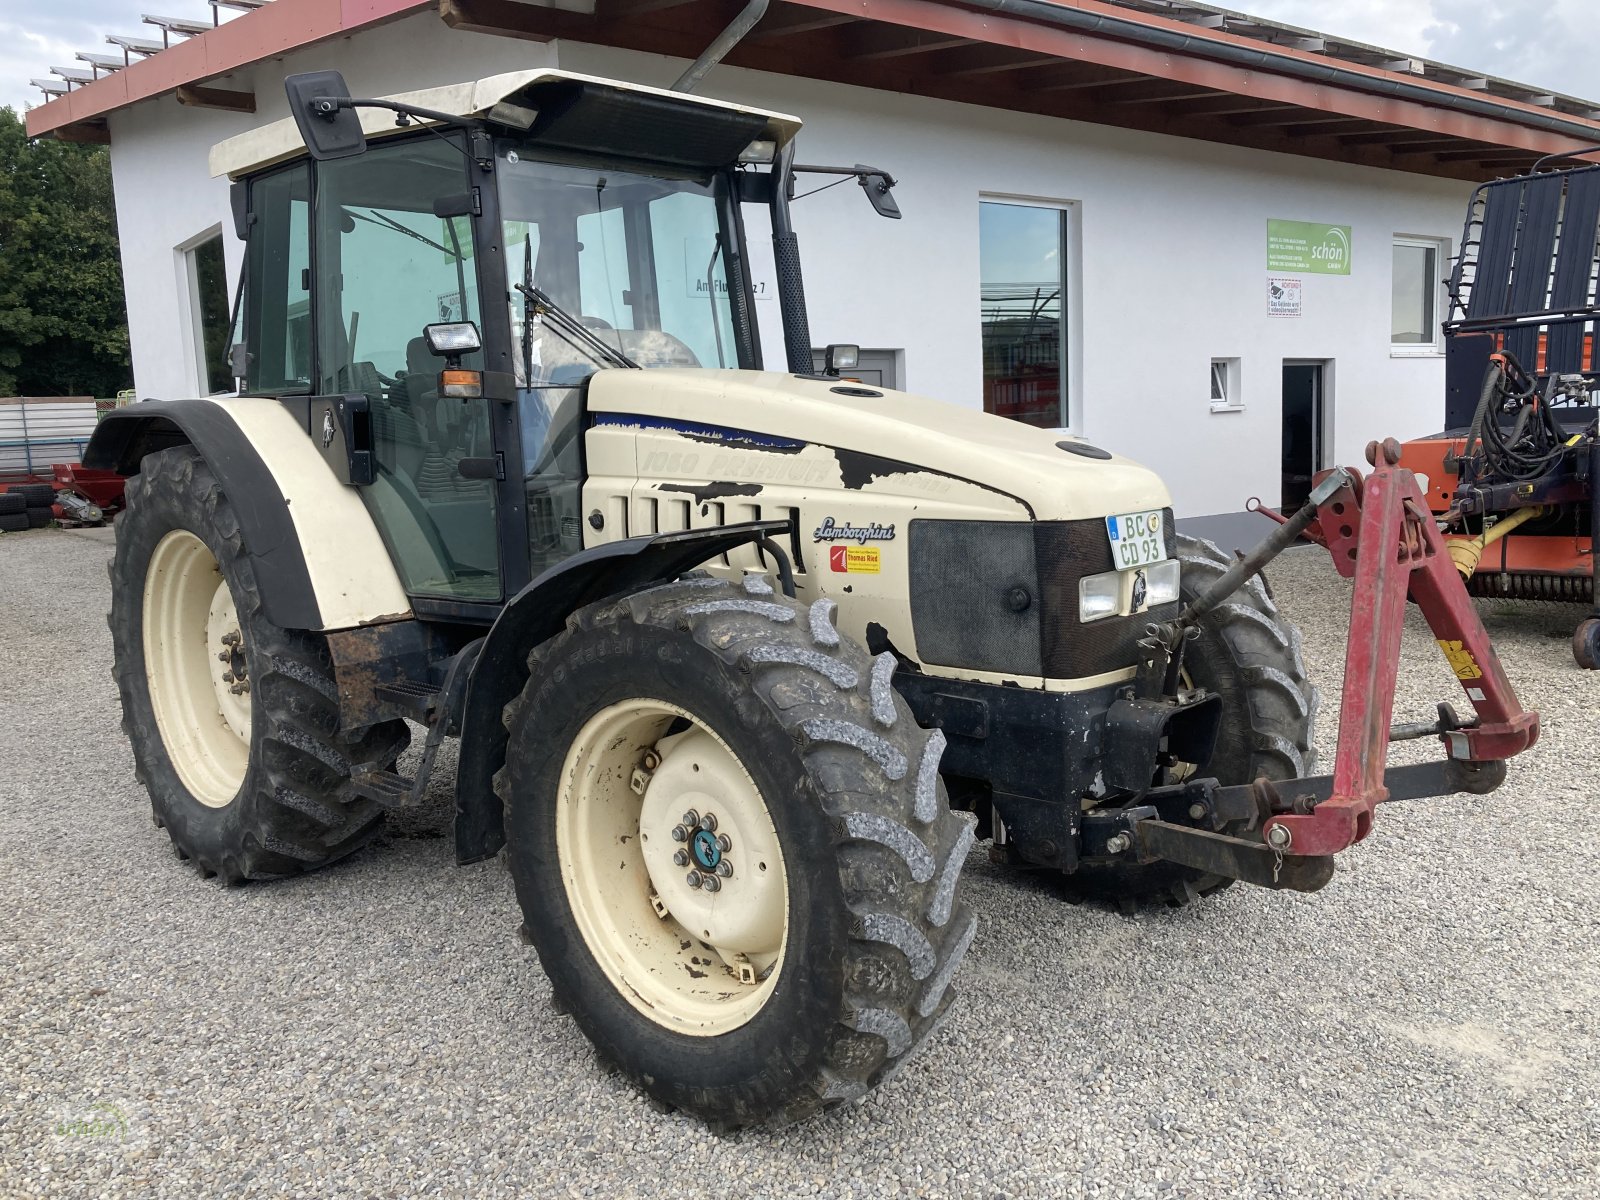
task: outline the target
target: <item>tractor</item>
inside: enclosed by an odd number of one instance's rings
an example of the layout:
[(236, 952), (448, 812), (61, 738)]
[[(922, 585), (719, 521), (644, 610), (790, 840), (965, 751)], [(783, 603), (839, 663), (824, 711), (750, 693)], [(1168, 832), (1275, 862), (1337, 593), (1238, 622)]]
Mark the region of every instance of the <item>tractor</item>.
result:
[[(503, 854), (556, 1006), (653, 1099), (723, 1128), (792, 1121), (859, 1098), (906, 1063), (947, 1015), (976, 923), (959, 885), (964, 859), (980, 839), (996, 858), (1113, 903), (1190, 902), (1235, 881), (1312, 892), (1330, 880), (1334, 854), (1366, 836), (1380, 801), (1494, 788), (1539, 727), (1518, 702), (1392, 443), (1371, 447), (1372, 472), (1328, 471), (1304, 507), (1240, 560), (1176, 531), (1169, 494), (1156, 474), (1084, 440), (851, 380), (852, 347), (832, 347), (815, 369), (791, 201), (797, 171), (855, 176), (879, 214), (899, 216), (886, 170), (797, 166), (794, 118), (673, 91), (541, 69), (395, 97), (355, 99), (334, 71), (288, 78), (291, 117), (215, 147), (245, 253), (233, 359), (238, 395), (139, 403), (107, 416), (85, 458), (127, 478), (112, 573), (115, 673), (138, 776), (179, 855), (228, 883), (293, 876), (343, 858), (372, 840), (389, 810), (423, 802), (445, 738), (456, 738), (454, 847), (463, 864)], [(1321, 540), (1357, 587), (1335, 773), (1312, 774), (1315, 689), (1260, 569), (1302, 534)], [(1395, 728), (1394, 736), (1437, 736), (1445, 758), (1385, 771), (1400, 625), (1409, 593), (1430, 621), (1477, 713)], [(769, 212), (788, 370), (763, 370), (743, 210)], [(399, 770), (413, 727), (427, 732)]]
[(1429, 504), (1447, 534), (1447, 546), (1473, 595), (1492, 598), (1586, 603), (1590, 610), (1574, 631), (1571, 650), (1579, 667), (1600, 669), (1600, 535), (1600, 355), (1595, 344), (1600, 307), (1595, 261), (1600, 250), (1600, 165), (1540, 172), (1544, 159), (1523, 175), (1483, 183), (1469, 199), (1460, 250), (1448, 280), (1449, 312), (1443, 326), (1446, 351), (1446, 432), (1405, 443), (1402, 463), (1426, 479)]

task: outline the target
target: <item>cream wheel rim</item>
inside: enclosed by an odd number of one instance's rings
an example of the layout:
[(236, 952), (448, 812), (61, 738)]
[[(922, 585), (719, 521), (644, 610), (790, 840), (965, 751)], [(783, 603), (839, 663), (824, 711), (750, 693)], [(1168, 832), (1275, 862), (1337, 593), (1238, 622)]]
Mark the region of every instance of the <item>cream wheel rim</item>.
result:
[(243, 638), (233, 596), (215, 558), (197, 535), (179, 528), (166, 534), (155, 547), (147, 567), (143, 599), (143, 639), (146, 681), (158, 729), (169, 758), (185, 788), (202, 804), (215, 808), (226, 806), (237, 794), (248, 769), (251, 728), (250, 682)]
[(788, 929), (788, 891), (785, 865), (770, 813), (751, 775), (724, 741), (686, 710), (662, 701), (633, 698), (613, 704), (590, 717), (573, 741), (563, 765), (556, 810), (557, 852), (569, 906), (593, 958), (619, 993), (640, 1013), (668, 1029), (691, 1036), (714, 1036), (738, 1028), (754, 1017), (770, 997), (781, 972)]

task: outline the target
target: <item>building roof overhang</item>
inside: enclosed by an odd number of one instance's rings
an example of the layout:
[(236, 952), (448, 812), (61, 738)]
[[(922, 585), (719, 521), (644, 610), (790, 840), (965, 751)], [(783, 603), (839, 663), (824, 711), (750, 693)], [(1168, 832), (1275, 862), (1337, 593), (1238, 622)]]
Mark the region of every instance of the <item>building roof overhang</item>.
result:
[[(1600, 160), (1578, 149), (1600, 143), (1600, 113), (1568, 97), (1496, 94), (1452, 69), (1408, 59), (1385, 61), (1374, 47), (1366, 58), (1347, 47), (1336, 58), (1313, 36), (1275, 40), (1231, 32), (1228, 17), (1207, 27), (1192, 15), (1228, 12), (1176, 0), (774, 0), (763, 19), (724, 59), (730, 65), (1010, 110), (1444, 177), (1477, 180), (1520, 171), (1546, 155)], [(92, 139), (103, 137), (104, 114), (130, 103), (195, 86), (274, 54), (430, 9), (453, 29), (546, 41), (561, 39), (695, 58), (744, 6), (741, 0), (275, 0), (263, 7), (29, 111), (29, 132)], [(1515, 87), (1495, 80), (1501, 94)]]

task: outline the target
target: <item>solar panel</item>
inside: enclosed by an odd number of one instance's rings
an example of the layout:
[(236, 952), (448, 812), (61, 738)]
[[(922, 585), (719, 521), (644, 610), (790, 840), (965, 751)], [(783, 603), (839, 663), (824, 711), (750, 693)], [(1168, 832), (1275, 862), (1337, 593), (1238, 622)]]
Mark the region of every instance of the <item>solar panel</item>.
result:
[(158, 52), (164, 48), (162, 43), (147, 39), (136, 38), (122, 35), (108, 35), (106, 41), (111, 44), (119, 46), (128, 54), (148, 55)]
[(159, 27), (162, 31), (163, 47), (171, 46), (170, 37), (175, 34), (184, 37), (205, 33), (215, 25), (189, 18), (176, 18), (142, 13), (141, 20), (145, 23)]
[(78, 60), (90, 64), (94, 69), (111, 71), (121, 70), (126, 64), (124, 59), (120, 56), (82, 52), (78, 52), (74, 55)]

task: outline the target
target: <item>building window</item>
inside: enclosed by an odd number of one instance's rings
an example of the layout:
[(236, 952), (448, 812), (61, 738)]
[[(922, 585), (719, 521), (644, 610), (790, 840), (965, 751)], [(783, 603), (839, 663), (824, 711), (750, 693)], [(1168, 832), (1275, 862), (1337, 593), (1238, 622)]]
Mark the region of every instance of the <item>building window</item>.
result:
[(980, 268), (984, 411), (1045, 428), (1063, 428), (1069, 424), (1068, 391), (1067, 261), (1070, 209), (1014, 202), (986, 201), (980, 202)]
[(231, 331), (230, 308), (222, 235), (220, 229), (188, 247), (184, 253), (190, 293), (190, 309), (194, 325), (194, 339), (197, 361), (197, 375), (204, 393), (210, 395), (233, 392), (234, 388), (229, 343)]
[(1433, 239), (1396, 237), (1393, 242), (1391, 346), (1401, 352), (1439, 352), (1439, 303), (1442, 289), (1441, 264), (1444, 257), (1442, 243)]
[(1241, 411), (1243, 406), (1240, 382), (1240, 370), (1241, 360), (1237, 358), (1212, 358), (1210, 365), (1210, 407), (1213, 412)]

